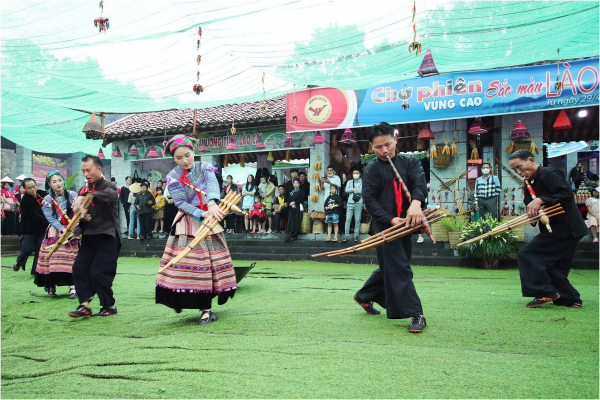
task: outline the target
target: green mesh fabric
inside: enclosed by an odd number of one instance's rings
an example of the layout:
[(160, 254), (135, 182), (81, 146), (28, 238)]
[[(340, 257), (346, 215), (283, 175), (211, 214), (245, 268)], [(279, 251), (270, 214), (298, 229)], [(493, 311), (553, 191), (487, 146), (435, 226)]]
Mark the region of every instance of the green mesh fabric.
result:
[[(286, 0), (239, 0), (223, 1), (158, 0), (147, 2), (105, 0), (102, 16), (110, 18), (110, 29), (100, 34), (92, 21), (101, 15), (97, 2), (63, 1), (30, 2), (30, 1), (1, 2), (1, 120), (3, 137), (34, 150), (51, 152), (97, 151), (98, 143), (86, 140), (81, 130), (90, 113), (132, 113), (187, 108), (202, 108), (231, 103), (261, 100), (262, 96), (272, 97), (311, 85), (355, 89), (416, 77), (426, 49), (431, 49), (439, 73), (500, 68), (556, 60), (559, 47), (561, 60), (598, 56), (599, 6), (598, 1), (506, 1), (453, 2), (428, 0), (416, 2), (416, 40), (422, 44), (422, 55), (408, 54), (408, 44), (413, 41), (412, 13), (413, 1), (376, 1), (336, 0), (323, 3)], [(191, 89), (198, 82), (205, 88), (203, 93), (196, 95)], [(203, 29), (201, 47), (197, 51), (198, 25)], [(200, 66), (195, 62), (198, 54), (202, 56)], [(261, 80), (263, 71), (266, 75), (264, 88)]]

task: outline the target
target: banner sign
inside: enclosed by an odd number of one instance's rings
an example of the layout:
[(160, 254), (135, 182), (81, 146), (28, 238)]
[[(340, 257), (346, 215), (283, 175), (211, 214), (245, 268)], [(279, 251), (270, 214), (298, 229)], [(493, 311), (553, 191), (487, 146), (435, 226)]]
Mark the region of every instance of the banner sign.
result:
[[(255, 151), (269, 151), (281, 149), (291, 150), (310, 147), (314, 139), (314, 133), (308, 132), (291, 133), (293, 147), (285, 147), (285, 143), (287, 135), (281, 127), (256, 128), (244, 130), (238, 129), (235, 135), (227, 134), (229, 131), (212, 134), (207, 138), (200, 138), (200, 145), (208, 145), (209, 151), (201, 152), (196, 148), (195, 155), (208, 154), (243, 153)], [(149, 159), (148, 153), (153, 146), (159, 154), (158, 158), (162, 158), (164, 136), (153, 138), (129, 140), (125, 142), (124, 160), (128, 160)], [(230, 151), (225, 148), (232, 138), (237, 146), (237, 150)], [(260, 137), (265, 145), (264, 148), (256, 148), (256, 144)], [(167, 140), (171, 138), (173, 136), (168, 136)], [(131, 150), (135, 147), (135, 151)]]
[(374, 125), (383, 121), (394, 124), (486, 116), (599, 105), (599, 58), (561, 62), (559, 68), (560, 74), (557, 81), (557, 64), (550, 64), (516, 68), (454, 73), (400, 81), (360, 90), (342, 90), (331, 88), (320, 88), (287, 94), (287, 107), (286, 128), (288, 132), (322, 130)]

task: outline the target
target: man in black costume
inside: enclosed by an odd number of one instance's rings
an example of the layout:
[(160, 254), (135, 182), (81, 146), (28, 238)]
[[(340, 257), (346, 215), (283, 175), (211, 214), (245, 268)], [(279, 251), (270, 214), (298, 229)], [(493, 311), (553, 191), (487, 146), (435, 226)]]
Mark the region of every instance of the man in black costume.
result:
[[(367, 164), (363, 177), (363, 197), (365, 206), (373, 218), (371, 227), (374, 234), (400, 223), (405, 219), (407, 226), (413, 227), (421, 224), (421, 204), (425, 203), (427, 192), (425, 176), (420, 162), (417, 158), (397, 155), (395, 151), (397, 140), (394, 134), (394, 127), (384, 122), (372, 127), (368, 137), (377, 158)], [(376, 248), (379, 268), (373, 272), (362, 288), (355, 294), (354, 299), (370, 314), (380, 314), (371, 303), (375, 302), (387, 310), (387, 319), (399, 319), (412, 318), (408, 332), (415, 333), (422, 332), (426, 324), (421, 303), (412, 280), (413, 274), (409, 263), (412, 253), (411, 235), (408, 235), (380, 246)], [(394, 172), (388, 161), (389, 156), (412, 196), (412, 203), (409, 202), (395, 178)]]
[(527, 213), (529, 217), (537, 216), (541, 205), (553, 205), (560, 203), (565, 213), (553, 217), (549, 220), (553, 232), (549, 232), (544, 224), (539, 224), (540, 233), (525, 245), (518, 253), (518, 262), (522, 287), (523, 297), (535, 297), (527, 304), (527, 308), (536, 308), (550, 301), (555, 304), (575, 308), (581, 308), (582, 304), (579, 292), (569, 282), (568, 277), (577, 243), (587, 234), (588, 230), (576, 205), (572, 191), (562, 172), (552, 167), (540, 167), (535, 162), (534, 156), (529, 150), (518, 150), (509, 157), (510, 167), (523, 177), (526, 183), (524, 194), (524, 202), (527, 206)]

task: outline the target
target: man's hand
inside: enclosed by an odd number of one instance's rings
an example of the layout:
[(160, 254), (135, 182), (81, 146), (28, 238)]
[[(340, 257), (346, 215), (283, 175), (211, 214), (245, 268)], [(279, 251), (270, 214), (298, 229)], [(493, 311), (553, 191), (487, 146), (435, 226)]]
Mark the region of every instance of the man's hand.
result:
[(418, 200), (413, 200), (410, 206), (407, 211), (406, 218), (406, 227), (414, 227), (418, 226), (422, 223), (422, 219), (421, 202)]
[(542, 204), (544, 204), (544, 201), (538, 198), (536, 198), (528, 204), (527, 209), (527, 214), (529, 218), (532, 218), (538, 215), (539, 210)]
[(136, 205), (136, 207), (139, 211), (141, 207), (138, 205)]
[(82, 218), (85, 222), (89, 222), (91, 219), (91, 215), (89, 214), (85, 214), (83, 218)]
[(72, 211), (73, 209), (74, 214), (76, 214), (79, 212), (81, 205), (82, 202), (84, 198), (84, 196), (78, 196), (72, 206)]
[(390, 224), (390, 225), (395, 226), (393, 225), (397, 225), (403, 222), (404, 221), (406, 220), (398, 217), (394, 217), (396, 218), (393, 218)]

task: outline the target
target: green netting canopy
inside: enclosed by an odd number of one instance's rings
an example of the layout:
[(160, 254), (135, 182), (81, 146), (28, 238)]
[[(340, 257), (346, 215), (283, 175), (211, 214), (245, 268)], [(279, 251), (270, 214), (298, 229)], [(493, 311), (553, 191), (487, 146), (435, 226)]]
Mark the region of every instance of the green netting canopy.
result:
[[(1, 110), (2, 136), (37, 151), (70, 152), (92, 145), (81, 131), (90, 113), (133, 113), (186, 108), (197, 108), (259, 100), (311, 86), (328, 86), (343, 89), (359, 89), (416, 76), (426, 50), (431, 49), (439, 73), (508, 67), (557, 60), (559, 47), (561, 60), (598, 56), (599, 5), (597, 1), (475, 1), (471, 2), (433, 1), (377, 1), (336, 0), (323, 2), (287, 0), (175, 0), (131, 1), (105, 0), (102, 11), (96, 1), (6, 1), (1, 3)], [(101, 32), (94, 25), (94, 19), (109, 18), (108, 30)], [(408, 46), (414, 39), (422, 45), (422, 54), (409, 53)], [(199, 83), (204, 91), (198, 95), (192, 90)]]

